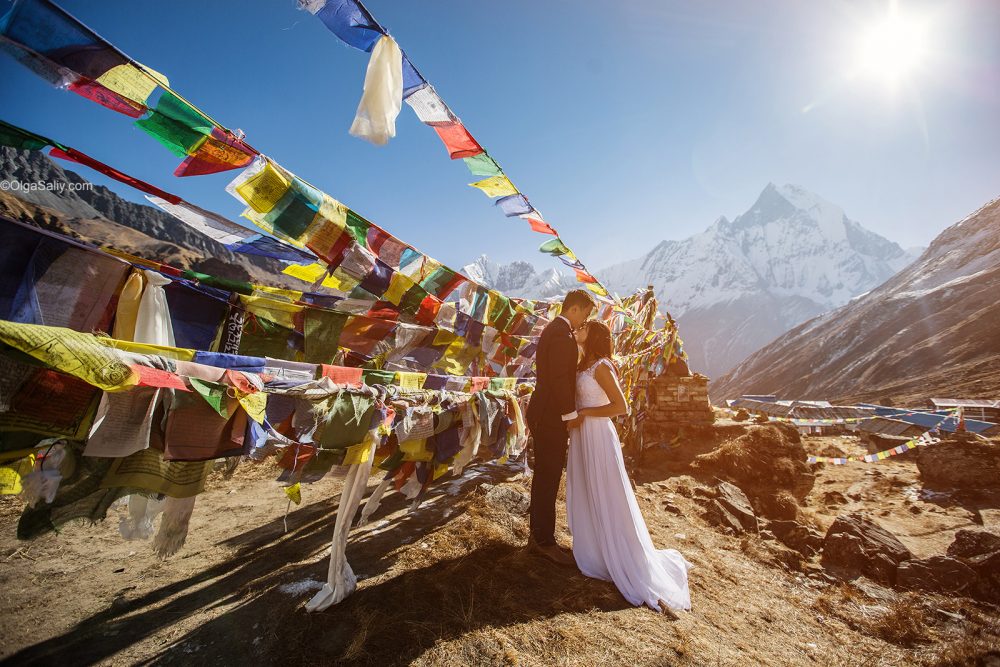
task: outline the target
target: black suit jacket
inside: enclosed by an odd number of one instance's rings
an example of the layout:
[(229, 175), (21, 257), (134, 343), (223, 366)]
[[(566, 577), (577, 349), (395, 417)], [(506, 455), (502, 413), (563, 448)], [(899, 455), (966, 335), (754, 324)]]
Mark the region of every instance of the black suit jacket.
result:
[(539, 339), (535, 360), (536, 366), (536, 386), (530, 400), (527, 412), (527, 424), (535, 432), (566, 432), (566, 425), (561, 416), (576, 411), (576, 375), (578, 360), (578, 348), (570, 326), (565, 320), (557, 318), (544, 329)]

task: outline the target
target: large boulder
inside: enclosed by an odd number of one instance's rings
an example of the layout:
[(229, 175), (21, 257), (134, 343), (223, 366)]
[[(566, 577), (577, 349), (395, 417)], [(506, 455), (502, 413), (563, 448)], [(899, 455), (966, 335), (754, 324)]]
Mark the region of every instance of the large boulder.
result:
[(942, 593), (963, 594), (969, 592), (977, 581), (977, 575), (975, 571), (960, 560), (945, 556), (935, 556), (930, 558), (919, 560), (910, 560), (900, 563), (896, 571), (896, 583), (901, 588)]
[(778, 518), (793, 518), (797, 512), (797, 501), (803, 501), (813, 487), (816, 478), (806, 462), (807, 456), (797, 431), (781, 423), (747, 427), (745, 433), (729, 440), (710, 452), (697, 456), (691, 464), (692, 469), (703, 476), (728, 480), (739, 487), (750, 498), (755, 514)]
[(934, 445), (918, 448), (916, 461), (924, 486), (929, 488), (946, 489), (956, 489), (966, 491), (994, 491), (1000, 479), (1000, 446), (984, 439), (973, 436), (962, 439), (949, 439)]
[(966, 530), (956, 531), (954, 542), (947, 549), (947, 556), (959, 558), (969, 558), (991, 553), (995, 551), (1000, 551), (1000, 536), (986, 531)]
[(881, 583), (895, 584), (897, 567), (901, 562), (912, 559), (910, 551), (892, 534), (861, 514), (854, 513), (838, 517), (827, 532), (823, 542), (822, 563), (825, 568), (838, 575), (849, 578), (863, 575)]

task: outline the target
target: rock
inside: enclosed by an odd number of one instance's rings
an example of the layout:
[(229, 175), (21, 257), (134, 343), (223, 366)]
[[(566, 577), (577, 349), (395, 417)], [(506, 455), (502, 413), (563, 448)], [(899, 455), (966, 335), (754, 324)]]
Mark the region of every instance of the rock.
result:
[(758, 532), (758, 524), (756, 515), (746, 494), (738, 487), (727, 482), (720, 482), (716, 489), (718, 502), (731, 514), (737, 518), (745, 531)]
[(986, 491), (995, 489), (1000, 478), (1000, 446), (984, 439), (975, 438), (968, 441), (947, 440), (931, 446), (917, 448), (917, 466), (925, 487), (943, 489), (954, 489), (970, 491)]
[(971, 595), (977, 599), (989, 602), (1000, 602), (1000, 549), (991, 553), (974, 556), (964, 561), (977, 573), (977, 579), (972, 588)]
[(739, 408), (733, 417), (733, 421), (746, 421), (750, 416), (748, 411), (744, 408)]
[(920, 560), (910, 560), (900, 563), (896, 571), (896, 582), (899, 587), (914, 590), (944, 593), (962, 593), (968, 591), (977, 579), (977, 574), (972, 568), (957, 559), (945, 556), (937, 556)]
[(662, 506), (664, 511), (666, 511), (676, 515), (681, 515), (682, 511), (675, 505), (674, 505), (669, 501), (664, 501)]
[(704, 518), (711, 524), (716, 525), (722, 528), (724, 532), (730, 531), (735, 534), (741, 534), (745, 531), (742, 524), (739, 519), (729, 512), (727, 508), (718, 500), (712, 500), (708, 505)]
[(831, 526), (823, 540), (822, 557), (822, 565), (830, 570), (848, 577), (863, 575), (882, 583), (894, 584), (896, 580), (896, 571), (898, 564), (912, 558), (912, 554), (895, 536), (860, 514), (853, 513), (838, 517)]
[(841, 493), (837, 491), (826, 491), (823, 496), (823, 503), (828, 506), (833, 505), (846, 504), (848, 501), (846, 497)]
[(767, 530), (762, 530), (759, 532), (759, 536), (762, 540), (769, 541), (776, 541), (776, 536), (771, 531)]
[[(499, 484), (486, 489), (485, 498), (488, 504), (494, 507), (505, 510), (511, 513), (521, 515), (527, 514), (530, 504), (530, 496), (510, 485)], [(485, 484), (479, 488), (490, 486)]]
[(985, 531), (963, 530), (956, 531), (954, 542), (947, 549), (947, 556), (961, 558), (970, 558), (1000, 550), (1000, 536)]
[(768, 525), (768, 529), (773, 532), (782, 543), (806, 556), (811, 556), (821, 551), (824, 541), (824, 536), (814, 529), (798, 522), (789, 520), (773, 520)]

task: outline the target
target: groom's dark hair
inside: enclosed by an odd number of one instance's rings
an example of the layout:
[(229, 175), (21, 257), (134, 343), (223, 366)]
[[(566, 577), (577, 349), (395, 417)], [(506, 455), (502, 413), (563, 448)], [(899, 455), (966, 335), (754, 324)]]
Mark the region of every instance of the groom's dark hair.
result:
[(595, 301), (587, 291), (581, 290), (573, 290), (568, 292), (564, 298), (562, 305), (562, 310), (564, 311), (574, 307), (579, 307), (586, 308), (591, 310), (595, 308)]

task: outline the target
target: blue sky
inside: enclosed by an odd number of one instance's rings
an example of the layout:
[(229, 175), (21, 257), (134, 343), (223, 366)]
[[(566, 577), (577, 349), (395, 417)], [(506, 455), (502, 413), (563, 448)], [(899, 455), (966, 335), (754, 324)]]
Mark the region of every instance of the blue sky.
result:
[[(671, 0), (503, 2), (369, 0), (368, 5), (439, 93), (592, 270), (639, 255), (659, 241), (700, 232), (721, 214), (732, 218), (750, 206), (767, 182), (799, 184), (842, 206), (849, 217), (905, 246), (926, 244), (943, 229), (1000, 194), (1000, 3), (977, 0), (901, 3), (902, 11), (927, 21), (927, 55), (894, 90), (872, 77), (846, 80), (861, 34), (886, 7), (880, 2)], [(367, 55), (348, 47), (290, 0), (203, 1), (63, 0), (62, 5), (135, 59), (168, 75), (174, 88), (229, 128), (242, 128), (253, 146), (413, 245), (455, 268), (484, 252), (497, 260), (527, 259), (540, 267), (561, 266), (535, 251), (545, 238), (501, 214), (474, 188), (461, 160), (451, 162), (433, 131), (419, 123), (405, 104), (391, 144), (379, 148), (347, 135), (362, 89)], [(236, 218), (241, 209), (223, 188), (236, 173), (179, 179), (171, 175), (179, 161), (121, 116), (71, 93), (56, 90), (8, 58), (0, 56), (0, 118), (56, 139), (197, 204)], [(134, 191), (112, 184), (121, 195), (139, 200)], [(82, 174), (106, 185), (106, 180), (81, 167)]]

